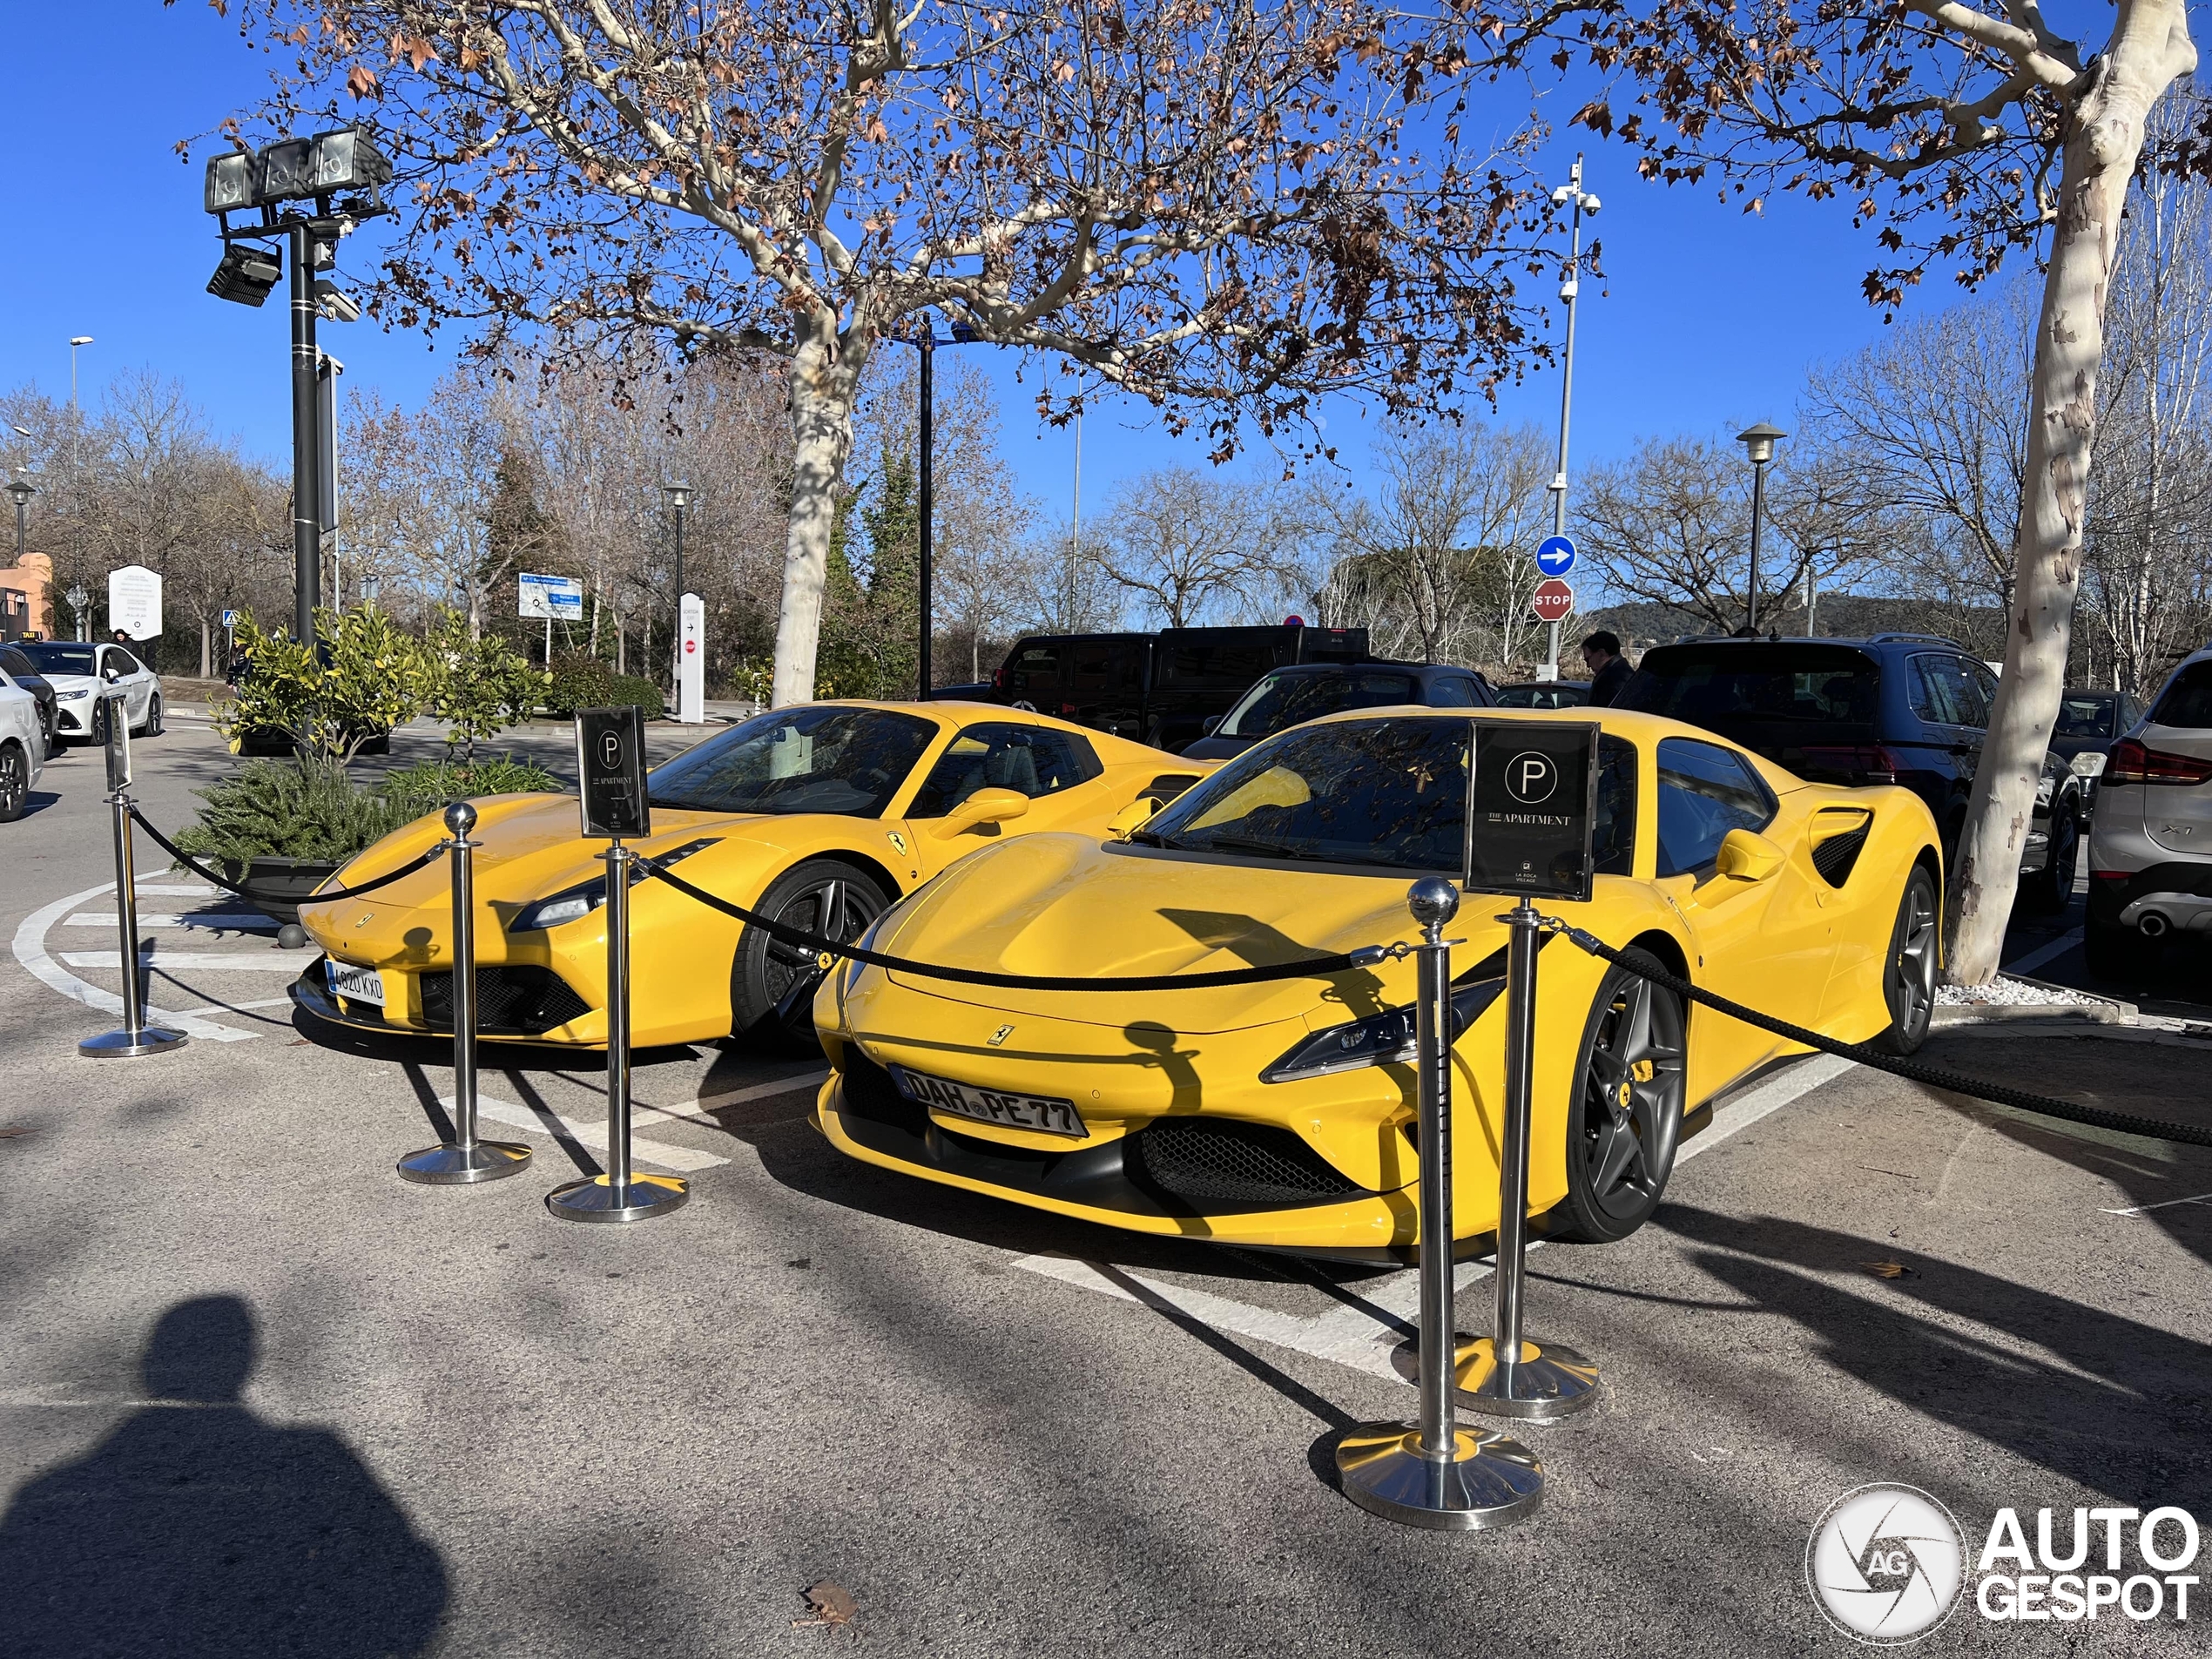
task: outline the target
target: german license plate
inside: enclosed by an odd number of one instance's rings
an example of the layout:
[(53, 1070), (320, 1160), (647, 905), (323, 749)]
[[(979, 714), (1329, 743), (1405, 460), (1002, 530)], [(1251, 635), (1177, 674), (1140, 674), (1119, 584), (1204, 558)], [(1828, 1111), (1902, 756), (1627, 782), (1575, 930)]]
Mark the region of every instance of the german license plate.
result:
[(1089, 1133), (1072, 1101), (993, 1090), (914, 1072), (904, 1068), (894, 1068), (894, 1075), (900, 1089), (910, 1099), (947, 1114), (1001, 1126), (1082, 1138)]
[(334, 993), (350, 1001), (374, 1004), (381, 1008), (387, 1002), (381, 972), (373, 968), (352, 966), (332, 961), (328, 966), (329, 983)]

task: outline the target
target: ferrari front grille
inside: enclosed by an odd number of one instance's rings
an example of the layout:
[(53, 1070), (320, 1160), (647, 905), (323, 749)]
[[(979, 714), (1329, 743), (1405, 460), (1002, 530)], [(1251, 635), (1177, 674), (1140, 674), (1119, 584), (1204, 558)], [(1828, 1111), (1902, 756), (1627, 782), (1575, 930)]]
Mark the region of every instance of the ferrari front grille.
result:
[(852, 1114), (919, 1136), (929, 1128), (926, 1109), (900, 1094), (887, 1072), (873, 1062), (853, 1043), (845, 1046), (840, 1066), (844, 1109)]
[(1190, 1204), (1288, 1205), (1326, 1203), (1365, 1190), (1339, 1172), (1294, 1132), (1284, 1128), (1225, 1119), (1172, 1117), (1158, 1120), (1125, 1140), (1124, 1165), (1133, 1180), (1151, 1184)]
[[(477, 1030), (483, 1035), (536, 1036), (589, 1013), (589, 1005), (561, 977), (548, 968), (534, 965), (479, 966), (476, 974)], [(452, 1028), (452, 978), (450, 971), (422, 974), (420, 979), (423, 1022), (430, 1027)]]

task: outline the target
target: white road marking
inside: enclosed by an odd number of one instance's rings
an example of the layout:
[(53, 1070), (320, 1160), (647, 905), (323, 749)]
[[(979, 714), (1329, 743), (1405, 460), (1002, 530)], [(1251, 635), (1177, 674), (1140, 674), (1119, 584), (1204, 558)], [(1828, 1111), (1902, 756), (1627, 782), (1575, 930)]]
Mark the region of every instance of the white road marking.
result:
[(2212, 1193), (2126, 1208), (2104, 1210), (2103, 1213), (2123, 1217), (2141, 1215), (2152, 1211), (2179, 1205), (2204, 1204), (2212, 1201)]
[[(190, 972), (282, 972), (295, 975), (317, 959), (314, 955), (273, 951), (251, 954), (166, 949), (140, 951), (138, 960), (142, 966)], [(120, 950), (62, 953), (61, 961), (70, 967), (120, 972), (122, 957)]]
[(2008, 974), (2025, 975), (2064, 954), (2082, 942), (2082, 931), (2078, 928), (2047, 943), (2014, 961), (2003, 966), (2002, 971)]
[(1825, 1054), (1814, 1055), (1716, 1106), (1709, 1128), (1683, 1145), (1676, 1155), (1676, 1164), (1699, 1156), (1758, 1121), (1852, 1069), (1854, 1062)]
[(212, 1001), (203, 1007), (183, 1010), (186, 1014), (209, 1014), (225, 1012), (240, 1013), (293, 1005), (292, 997), (288, 995), (238, 1002)]
[[(195, 928), (275, 934), (280, 925), (278, 921), (258, 912), (207, 913), (196, 914), (140, 914), (136, 920), (141, 928)], [(70, 915), (59, 924), (65, 927), (101, 927), (113, 931), (118, 925), (115, 913), (85, 912)]]
[[(529, 1131), (551, 1136), (556, 1124), (562, 1133), (581, 1144), (604, 1154), (608, 1145), (605, 1124), (573, 1119), (550, 1111), (540, 1111), (512, 1103), (479, 1096), (478, 1116)], [(730, 1160), (721, 1157), (633, 1136), (631, 1140), (632, 1159), (682, 1173), (726, 1164)], [(451, 1111), (455, 1103), (451, 1097), (440, 1097), (440, 1104)], [(632, 1108), (633, 1123), (644, 1109)]]
[(633, 1116), (637, 1119), (713, 1123), (712, 1112), (739, 1103), (804, 1089), (817, 1090), (831, 1074), (827, 1068), (766, 1082), (699, 1096), (694, 1100), (668, 1108), (633, 1107)]
[[(139, 881), (133, 889), (138, 896), (215, 898), (219, 890), (206, 885), (152, 884)], [(98, 888), (89, 890), (89, 894), (113, 894), (114, 883), (109, 883)]]
[[(1419, 1271), (1411, 1268), (1375, 1281), (1336, 1285), (1342, 1303), (1315, 1317), (1258, 1307), (1213, 1292), (1170, 1283), (1148, 1274), (1046, 1252), (1018, 1258), (1014, 1265), (1046, 1278), (1132, 1303), (1156, 1298), (1224, 1333), (1251, 1338), (1388, 1379), (1403, 1381), (1392, 1361), (1393, 1352), (1410, 1332), (1419, 1298)], [(1681, 1149), (1676, 1163), (1698, 1155), (1853, 1069), (1852, 1062), (1824, 1054), (1799, 1062), (1716, 1107), (1710, 1127)], [(1494, 1272), (1494, 1259), (1458, 1263), (1453, 1275), (1456, 1291)], [(1130, 1283), (1143, 1286), (1142, 1297), (1129, 1289)]]
[[(58, 920), (90, 901), (113, 894), (111, 881), (65, 896), (26, 916), (13, 936), (12, 949), (17, 961), (32, 975), (65, 996), (98, 1012), (120, 1015), (124, 1007), (119, 994), (99, 988), (70, 973), (52, 960), (44, 948), (45, 934)], [(165, 1025), (198, 1039), (221, 1042), (251, 1041), (258, 1033), (235, 1029), (192, 1014), (149, 1006), (144, 1015), (150, 1022)], [(167, 896), (206, 896), (212, 891), (209, 887), (139, 887), (137, 892)]]

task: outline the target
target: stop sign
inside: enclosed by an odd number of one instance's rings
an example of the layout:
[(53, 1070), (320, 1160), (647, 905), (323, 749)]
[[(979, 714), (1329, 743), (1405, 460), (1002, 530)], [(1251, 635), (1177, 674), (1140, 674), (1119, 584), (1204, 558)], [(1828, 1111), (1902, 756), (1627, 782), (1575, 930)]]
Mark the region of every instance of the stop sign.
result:
[(1548, 623), (1557, 623), (1570, 614), (1575, 607), (1575, 596), (1572, 587), (1563, 580), (1550, 578), (1541, 583), (1534, 590), (1530, 601), (1530, 608), (1538, 618)]

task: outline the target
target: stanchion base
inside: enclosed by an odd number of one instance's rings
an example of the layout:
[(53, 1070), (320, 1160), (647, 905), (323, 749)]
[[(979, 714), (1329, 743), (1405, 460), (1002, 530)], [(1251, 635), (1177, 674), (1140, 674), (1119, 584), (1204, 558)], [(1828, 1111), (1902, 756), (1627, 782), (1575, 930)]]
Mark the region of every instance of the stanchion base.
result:
[(448, 1143), (413, 1153), (397, 1162), (396, 1171), (402, 1179), (419, 1184), (435, 1185), (475, 1184), (498, 1179), (521, 1172), (531, 1157), (531, 1148), (519, 1143), (481, 1141), (466, 1149)]
[(1335, 1448), (1335, 1460), (1345, 1496), (1368, 1512), (1406, 1525), (1436, 1530), (1474, 1530), (1500, 1527), (1531, 1515), (1541, 1505), (1545, 1480), (1540, 1462), (1523, 1445), (1493, 1432), (1462, 1428), (1455, 1433), (1456, 1457), (1447, 1462), (1422, 1456), (1418, 1423), (1398, 1421), (1362, 1424), (1346, 1432)]
[(1467, 1410), (1536, 1423), (1554, 1422), (1589, 1407), (1599, 1396), (1601, 1379), (1598, 1364), (1561, 1345), (1536, 1343), (1524, 1337), (1510, 1396), (1502, 1392), (1492, 1339), (1485, 1338), (1459, 1345), (1454, 1366), (1458, 1403)]
[(78, 1050), (81, 1056), (96, 1058), (137, 1057), (165, 1052), (185, 1045), (190, 1040), (185, 1034), (167, 1028), (147, 1027), (134, 1034), (125, 1030), (114, 1030), (79, 1042)]
[(624, 1223), (641, 1220), (677, 1210), (689, 1200), (688, 1184), (678, 1177), (633, 1174), (626, 1186), (617, 1191), (604, 1175), (561, 1186), (545, 1197), (548, 1210), (559, 1218), (588, 1223)]

